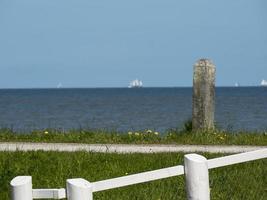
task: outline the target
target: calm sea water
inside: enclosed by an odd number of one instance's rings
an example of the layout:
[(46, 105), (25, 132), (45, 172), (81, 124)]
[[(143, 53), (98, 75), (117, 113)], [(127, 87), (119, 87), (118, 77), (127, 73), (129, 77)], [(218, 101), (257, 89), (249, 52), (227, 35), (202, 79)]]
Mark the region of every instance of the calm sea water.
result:
[[(150, 129), (161, 131), (171, 128), (181, 127), (184, 122), (191, 117), (192, 101), (192, 88), (159, 88), (121, 89), (112, 89), (4, 89), (0, 90), (0, 126), (12, 128), (17, 131), (27, 131), (35, 129), (54, 128), (64, 129), (65, 130), (75, 128), (114, 129), (122, 131)], [(267, 130), (267, 87), (244, 87), (232, 88), (216, 88), (216, 122), (219, 127), (234, 130)]]

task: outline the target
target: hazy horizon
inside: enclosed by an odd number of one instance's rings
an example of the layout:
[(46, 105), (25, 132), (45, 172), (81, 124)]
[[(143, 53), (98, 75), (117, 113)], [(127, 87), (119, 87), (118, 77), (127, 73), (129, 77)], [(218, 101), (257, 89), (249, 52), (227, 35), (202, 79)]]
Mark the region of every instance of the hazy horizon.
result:
[[(147, 86), (147, 87), (145, 86), (141, 88), (129, 88), (128, 86), (122, 87), (124, 86), (118, 87), (108, 87), (103, 86), (105, 87), (59, 87), (61, 88), (53, 87), (31, 87), (11, 88), (0, 88), (0, 90), (15, 90), (17, 89), (21, 90), (28, 89), (53, 89), (57, 90), (64, 89), (131, 89), (135, 90), (144, 89), (163, 88), (193, 88), (193, 86)], [(231, 86), (219, 86), (217, 85), (214, 87), (219, 88), (246, 88), (257, 87), (261, 87), (265, 88), (267, 86), (255, 85), (249, 85)]]

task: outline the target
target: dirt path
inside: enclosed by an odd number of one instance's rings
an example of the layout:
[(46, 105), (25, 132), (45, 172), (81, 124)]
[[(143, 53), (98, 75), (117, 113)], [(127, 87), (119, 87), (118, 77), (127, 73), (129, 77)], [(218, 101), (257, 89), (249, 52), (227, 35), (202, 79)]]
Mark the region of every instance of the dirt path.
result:
[(193, 152), (200, 152), (221, 153), (238, 153), (256, 150), (259, 149), (267, 148), (267, 146), (236, 146), (234, 145), (230, 146), (208, 145), (150, 145), (152, 144), (145, 145), (123, 144), (93, 144), (59, 143), (43, 143), (9, 142), (0, 143), (0, 151), (35, 151), (39, 150), (48, 151), (55, 151), (70, 152), (81, 151), (94, 152), (117, 153), (148, 153), (171, 152), (182, 152), (186, 153)]

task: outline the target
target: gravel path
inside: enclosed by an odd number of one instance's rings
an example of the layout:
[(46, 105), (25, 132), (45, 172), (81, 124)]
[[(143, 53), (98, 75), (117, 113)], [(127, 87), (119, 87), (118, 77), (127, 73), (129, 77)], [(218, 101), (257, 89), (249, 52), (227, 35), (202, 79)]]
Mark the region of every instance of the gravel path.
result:
[(259, 149), (267, 148), (267, 146), (239, 146), (231, 145), (233, 146), (205, 145), (149, 145), (151, 144), (145, 145), (123, 144), (93, 144), (59, 143), (43, 143), (9, 142), (0, 143), (0, 151), (34, 151), (38, 150), (49, 151), (57, 151), (70, 152), (81, 151), (94, 152), (117, 153), (149, 153), (172, 152), (182, 152), (186, 153), (193, 152), (200, 152), (221, 153), (238, 153), (256, 150)]

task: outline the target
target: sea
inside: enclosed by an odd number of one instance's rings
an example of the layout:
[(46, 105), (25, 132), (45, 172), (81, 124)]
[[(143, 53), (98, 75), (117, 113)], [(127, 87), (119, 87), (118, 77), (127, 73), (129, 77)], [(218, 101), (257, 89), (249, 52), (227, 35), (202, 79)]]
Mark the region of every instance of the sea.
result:
[[(119, 131), (123, 132), (144, 130), (149, 129), (163, 133), (170, 129), (181, 129), (186, 121), (192, 118), (192, 87), (174, 87), (172, 88), (81, 88), (69, 89), (65, 88), (57, 89), (0, 89), (0, 128), (10, 128), (17, 132), (26, 132), (34, 130), (41, 130), (50, 128), (65, 131), (72, 129), (103, 129), (113, 131)], [(263, 131), (267, 130), (267, 87), (216, 87), (216, 103), (215, 118), (217, 127), (223, 129), (230, 131)]]

